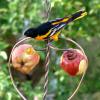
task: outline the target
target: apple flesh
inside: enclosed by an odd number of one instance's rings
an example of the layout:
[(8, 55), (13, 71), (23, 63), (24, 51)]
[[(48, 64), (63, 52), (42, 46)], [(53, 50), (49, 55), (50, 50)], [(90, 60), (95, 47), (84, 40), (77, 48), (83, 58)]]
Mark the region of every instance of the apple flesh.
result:
[(87, 57), (83, 54), (81, 50), (77, 49), (69, 49), (66, 51), (64, 51), (61, 57), (60, 61), (60, 65), (62, 69), (70, 75), (73, 76), (82, 74), (86, 71), (88, 63), (87, 61)]
[(33, 49), (32, 45), (27, 44), (24, 44), (20, 45), (13, 50), (12, 57), (12, 64), (14, 68), (24, 74), (27, 74), (31, 72), (32, 70), (33, 69), (34, 69), (39, 62), (40, 58), (39, 54)]

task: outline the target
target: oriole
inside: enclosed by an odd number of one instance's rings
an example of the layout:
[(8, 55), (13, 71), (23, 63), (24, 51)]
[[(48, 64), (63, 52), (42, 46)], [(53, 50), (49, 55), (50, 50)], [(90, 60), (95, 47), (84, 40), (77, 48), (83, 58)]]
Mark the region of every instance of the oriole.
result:
[(85, 16), (86, 14), (87, 16), (87, 12), (82, 10), (77, 12), (76, 13), (71, 15), (72, 16), (62, 18), (58, 18), (54, 20), (49, 21), (42, 24), (36, 28), (31, 28), (27, 29), (24, 33), (25, 36), (34, 38), (38, 40), (44, 40), (49, 38), (55, 40), (55, 41), (58, 40), (59, 35), (61, 31), (64, 27), (65, 26), (69, 23), (73, 21), (81, 18)]

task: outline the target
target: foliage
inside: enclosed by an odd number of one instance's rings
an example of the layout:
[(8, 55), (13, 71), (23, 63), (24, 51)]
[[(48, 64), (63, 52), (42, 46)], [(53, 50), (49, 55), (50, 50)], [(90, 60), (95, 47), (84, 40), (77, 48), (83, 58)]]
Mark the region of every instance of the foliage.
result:
[[(52, 8), (50, 16), (50, 19), (53, 19), (66, 16), (71, 14), (81, 9), (85, 8), (88, 13), (88, 15), (82, 19), (79, 20), (71, 23), (62, 31), (62, 36), (66, 37), (70, 37), (76, 40), (80, 44), (83, 46), (89, 59), (89, 66), (87, 74), (81, 87), (79, 91), (74, 100), (79, 100), (77, 99), (83, 98), (83, 100), (88, 100), (88, 96), (87, 95), (92, 99), (92, 95), (97, 92), (100, 92), (100, 83), (99, 85), (100, 77), (100, 71), (99, 73), (100, 65), (100, 44), (99, 46), (100, 40), (100, 26), (99, 28), (100, 22), (100, 0), (52, 0), (51, 3)], [(7, 65), (8, 57), (10, 53), (12, 47), (18, 40), (23, 34), (24, 30), (28, 28), (29, 27), (35, 27), (41, 23), (45, 21), (44, 2), (43, 0), (0, 0), (0, 100), (16, 100), (20, 99), (20, 98), (16, 92), (12, 85), (8, 71)], [(70, 95), (77, 85), (77, 81), (78, 82), (80, 77), (70, 77), (64, 72), (63, 72), (59, 66), (59, 59), (61, 55), (61, 52), (54, 52), (50, 55), (56, 57), (52, 57), (50, 67), (50, 74), (49, 72), (50, 79), (49, 88), (50, 94), (54, 94), (55, 96), (55, 100), (66, 100), (66, 98)], [(22, 79), (18, 79), (19, 73), (16, 72), (16, 78), (15, 78), (19, 87), (25, 91), (25, 95), (29, 96), (29, 100), (34, 98), (31, 98), (36, 95), (41, 99), (43, 94), (43, 77), (40, 78), (38, 82), (36, 82), (37, 84), (33, 83), (34, 78), (30, 77), (32, 78), (29, 80), (23, 75), (21, 75)], [(65, 41), (63, 46), (62, 44), (64, 42), (60, 40), (56, 43), (53, 45), (63, 48), (67, 45)], [(45, 43), (39, 42), (37, 43), (40, 49), (44, 44)], [(42, 63), (45, 57), (45, 54), (40, 52), (40, 53), (42, 57)], [(38, 76), (40, 76), (44, 74), (43, 72), (44, 71), (40, 70), (41, 74), (34, 77), (38, 78)], [(34, 46), (35, 40), (34, 43), (31, 42)]]

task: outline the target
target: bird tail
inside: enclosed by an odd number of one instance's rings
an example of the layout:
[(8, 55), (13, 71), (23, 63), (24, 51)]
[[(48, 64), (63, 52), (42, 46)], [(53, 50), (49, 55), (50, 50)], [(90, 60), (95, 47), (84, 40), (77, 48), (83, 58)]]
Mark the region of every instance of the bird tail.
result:
[(69, 19), (71, 21), (72, 21), (82, 18), (87, 15), (87, 12), (82, 10), (79, 11), (74, 14), (73, 13)]
[(81, 10), (77, 12), (68, 17), (60, 18), (53, 21), (52, 20), (52, 25), (57, 25), (63, 23), (68, 23), (78, 19), (82, 18), (87, 15), (87, 12), (82, 10)]

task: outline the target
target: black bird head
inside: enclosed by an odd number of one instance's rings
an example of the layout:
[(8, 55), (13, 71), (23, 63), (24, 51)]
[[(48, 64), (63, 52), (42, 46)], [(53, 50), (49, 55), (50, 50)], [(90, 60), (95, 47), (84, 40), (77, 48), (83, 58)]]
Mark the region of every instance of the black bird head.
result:
[(31, 28), (27, 29), (24, 33), (24, 35), (28, 37), (35, 38), (37, 36), (37, 32), (35, 28)]

